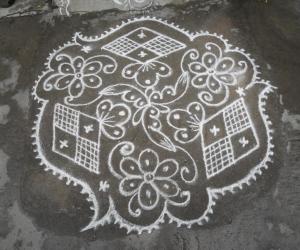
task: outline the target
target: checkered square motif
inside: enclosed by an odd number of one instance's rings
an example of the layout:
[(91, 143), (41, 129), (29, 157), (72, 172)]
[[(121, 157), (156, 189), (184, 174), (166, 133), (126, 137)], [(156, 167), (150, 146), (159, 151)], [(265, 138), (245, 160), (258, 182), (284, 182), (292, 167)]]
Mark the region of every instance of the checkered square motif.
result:
[[(186, 45), (172, 38), (152, 30), (144, 27), (145, 28), (139, 28), (131, 32), (116, 39), (101, 48), (110, 52), (130, 59), (136, 61), (143, 63), (145, 62), (145, 55), (148, 55), (147, 60), (151, 60), (168, 55), (186, 47)], [(138, 53), (133, 52), (137, 49)], [(135, 54), (139, 56), (134, 57)]]
[(158, 36), (143, 45), (143, 47), (144, 47), (156, 53), (161, 56), (164, 56), (169, 54), (173, 52), (174, 51), (180, 50), (184, 46), (180, 43), (179, 43), (175, 40), (165, 36)]
[(75, 162), (79, 164), (81, 166), (87, 169), (92, 172), (98, 173), (99, 171), (98, 167), (99, 161), (99, 144), (91, 141), (84, 138), (78, 137), (77, 141), (76, 152)]
[(103, 47), (105, 49), (116, 54), (123, 56), (127, 55), (135, 49), (139, 47), (138, 43), (135, 42), (126, 37), (120, 37), (119, 39), (115, 40), (112, 42)]
[[(207, 178), (210, 178), (220, 173), (226, 169), (233, 166), (238, 161), (250, 153), (258, 147), (258, 140), (256, 136), (255, 128), (253, 127), (243, 99), (240, 98), (222, 110), (212, 117), (209, 118), (203, 125), (203, 132), (202, 130), (204, 146), (204, 158)], [(220, 128), (225, 127), (225, 132)], [(210, 135), (208, 139), (204, 135)], [(215, 132), (213, 137), (212, 132)]]
[(234, 160), (232, 146), (230, 141), (227, 137), (225, 138), (220, 140), (207, 147), (204, 152), (205, 156), (206, 164), (206, 168), (207, 176), (212, 176), (216, 174), (232, 164)]
[(54, 122), (57, 127), (73, 135), (75, 135), (78, 133), (79, 123), (79, 112), (73, 109), (72, 109), (60, 104), (56, 104), (55, 107), (54, 118)]
[(245, 107), (244, 100), (240, 99), (235, 102), (231, 104), (228, 108), (225, 109), (223, 114), (225, 122), (227, 133), (230, 135), (234, 134), (246, 128), (251, 126), (249, 116), (247, 112)]
[[(58, 154), (62, 156), (71, 160), (80, 166), (94, 173), (99, 173), (100, 145), (99, 139), (100, 137), (100, 132), (98, 122), (95, 118), (88, 116), (83, 113), (68, 107), (61, 104), (56, 104), (54, 110), (54, 120), (53, 151)], [(91, 129), (95, 127), (95, 131), (91, 134), (93, 138), (90, 138), (81, 131), (89, 132), (88, 128)], [(88, 123), (84, 123), (84, 121), (88, 121)], [(90, 124), (88, 126), (85, 124)]]

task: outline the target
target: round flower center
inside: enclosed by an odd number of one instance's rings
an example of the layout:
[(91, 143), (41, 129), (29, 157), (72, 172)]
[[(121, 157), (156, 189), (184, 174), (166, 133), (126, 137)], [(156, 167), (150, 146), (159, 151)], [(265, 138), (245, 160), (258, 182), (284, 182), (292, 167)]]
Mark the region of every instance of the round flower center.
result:
[(76, 73), (75, 76), (77, 78), (81, 78), (82, 76), (82, 74), (80, 73)]
[(154, 179), (154, 175), (151, 173), (147, 173), (147, 175), (146, 173), (144, 177), (145, 181), (147, 181), (148, 182), (153, 180)]
[(215, 70), (213, 69), (209, 69), (208, 72), (208, 74), (212, 75), (215, 74)]

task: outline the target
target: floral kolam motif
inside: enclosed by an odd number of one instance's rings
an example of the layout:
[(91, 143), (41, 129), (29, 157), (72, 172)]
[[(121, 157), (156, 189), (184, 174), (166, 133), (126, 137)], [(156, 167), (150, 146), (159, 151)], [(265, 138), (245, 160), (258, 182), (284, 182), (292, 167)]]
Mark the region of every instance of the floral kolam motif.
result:
[(234, 193), (252, 183), (263, 168), (267, 168), (273, 154), (271, 122), (265, 112), (267, 95), (274, 88), (259, 77), (258, 67), (245, 51), (232, 46), (221, 36), (207, 32), (189, 33), (172, 24), (154, 18), (144, 17), (125, 22), (98, 37), (89, 38), (76, 33), (73, 40), (53, 52), (48, 59), (45, 70), (38, 79), (33, 91), (34, 99), (41, 104), (33, 134), (37, 155), (46, 171), (50, 171), (67, 183), (81, 186), (94, 214), (90, 222), (81, 230), (87, 230), (113, 222), (129, 232), (150, 232), (164, 222), (174, 222), (179, 226), (203, 225), (209, 221), (218, 198), (228, 192)]

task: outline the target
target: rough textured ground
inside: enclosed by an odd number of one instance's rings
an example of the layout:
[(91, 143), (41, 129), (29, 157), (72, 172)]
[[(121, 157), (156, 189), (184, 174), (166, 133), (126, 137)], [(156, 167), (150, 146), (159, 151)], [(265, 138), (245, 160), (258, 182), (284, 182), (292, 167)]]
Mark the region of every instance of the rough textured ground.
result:
[(126, 249), (294, 249), (298, 249), (300, 242), (300, 120), (299, 83), (300, 51), (300, 1), (282, 1), (278, 0), (260, 1), (236, 1), (227, 2), (189, 3), (182, 6), (167, 6), (153, 10), (152, 15), (174, 22), (190, 30), (206, 30), (223, 34), (232, 43), (249, 51), (260, 66), (264, 78), (269, 80), (278, 88), (277, 93), (272, 95), (268, 109), (275, 124), (275, 155), (272, 166), (254, 185), (240, 192), (238, 196), (228, 195), (218, 202), (215, 215), (207, 226), (189, 229), (179, 228), (172, 224), (164, 226), (150, 234), (130, 235), (114, 226), (110, 226), (94, 231), (79, 233), (80, 228), (87, 222), (91, 214), (83, 196), (73, 187), (68, 187), (54, 176), (47, 174), (39, 167), (32, 149), (30, 137), (34, 119), (35, 106), (30, 95), (30, 91), (50, 51), (66, 41), (76, 32), (80, 31), (87, 35), (101, 32), (125, 19), (130, 18), (133, 14), (115, 10), (83, 15), (74, 15), (68, 18), (55, 15), (51, 12), (40, 15), (0, 19), (0, 184), (0, 249)]

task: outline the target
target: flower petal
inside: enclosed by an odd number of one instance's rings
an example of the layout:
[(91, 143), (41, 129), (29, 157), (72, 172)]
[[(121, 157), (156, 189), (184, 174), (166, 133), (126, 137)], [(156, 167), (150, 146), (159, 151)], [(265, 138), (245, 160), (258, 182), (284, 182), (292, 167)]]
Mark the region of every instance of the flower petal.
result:
[(105, 136), (113, 140), (117, 140), (122, 138), (124, 136), (125, 132), (125, 128), (121, 126), (112, 126), (106, 125), (102, 128), (104, 135), (105, 133)]
[(75, 98), (81, 96), (84, 90), (84, 87), (82, 83), (79, 79), (75, 79), (69, 86), (69, 93), (71, 97)]
[(120, 182), (119, 186), (119, 190), (122, 195), (126, 196), (130, 196), (137, 192), (142, 182), (142, 179), (137, 177), (133, 177), (135, 178), (125, 178)]
[(134, 126), (138, 125), (141, 121), (143, 113), (143, 109), (141, 108), (139, 109), (134, 113), (132, 118), (132, 122)]
[(208, 52), (204, 53), (204, 54), (202, 58), (202, 62), (204, 66), (208, 69), (213, 68), (217, 61), (217, 57), (212, 53), (211, 52)]
[(64, 64), (60, 64), (58, 68), (58, 71), (62, 74), (67, 74), (65, 75), (71, 74), (75, 74), (75, 70), (73, 66), (71, 64), (67, 63), (62, 63)]
[(168, 160), (165, 160), (159, 164), (155, 172), (155, 176), (158, 178), (169, 178), (173, 176), (177, 173), (178, 169), (178, 163), (174, 160), (170, 159), (166, 159)]
[(217, 94), (220, 93), (223, 87), (223, 86), (214, 76), (210, 76), (208, 80), (208, 82), (207, 86), (210, 91)]
[(82, 71), (84, 75), (97, 74), (101, 69), (102, 68), (102, 64), (99, 62), (94, 61), (96, 62), (91, 62), (87, 64), (83, 67), (83, 71)]
[(101, 78), (99, 76), (95, 75), (86, 75), (84, 76), (83, 77), (83, 81), (86, 86), (90, 88), (97, 88), (101, 86), (102, 82)]
[(149, 172), (153, 172), (156, 168), (158, 164), (158, 157), (157, 153), (150, 149), (145, 149), (147, 150), (142, 151), (139, 157), (139, 162), (141, 169), (142, 172), (144, 173)]
[(225, 57), (221, 59), (218, 63), (217, 68), (216, 66), (216, 71), (221, 73), (221, 72), (223, 73), (228, 72), (232, 70), (234, 66), (234, 61), (233, 59), (228, 57)]
[(129, 157), (124, 159), (123, 159), (120, 164), (120, 168), (124, 175), (129, 176), (138, 176), (142, 174), (139, 167), (138, 162), (133, 158)]
[(157, 61), (156, 61), (152, 63), (152, 66), (157, 73), (158, 74), (163, 77), (166, 76), (168, 76), (170, 74), (171, 70), (170, 66), (164, 63)]
[(178, 110), (173, 110), (168, 116), (168, 121), (172, 127), (179, 128), (184, 128), (182, 129), (188, 128), (191, 115), (188, 111), (181, 109), (176, 109)]
[(145, 210), (151, 210), (157, 206), (159, 199), (158, 193), (157, 192), (150, 183), (143, 183), (140, 187), (138, 194), (138, 200), (140, 204), (141, 207)]
[(192, 73), (197, 74), (201, 74), (206, 72), (207, 70), (207, 68), (199, 62), (192, 62), (191, 64), (190, 62), (189, 68)]
[(178, 194), (179, 190), (179, 188), (177, 184), (174, 180), (169, 179), (156, 179), (155, 178), (154, 183), (158, 189), (161, 194), (166, 197), (176, 196)]
[(215, 77), (221, 82), (227, 85), (235, 85), (236, 83), (236, 81), (233, 75), (231, 74), (217, 74)]
[(109, 113), (111, 109), (113, 104), (112, 103), (110, 100), (104, 100), (102, 101), (98, 104), (96, 114), (98, 119), (107, 119), (108, 116), (110, 119)]
[(191, 81), (193, 86), (197, 88), (200, 88), (205, 86), (207, 82), (208, 76), (208, 74), (198, 74), (200, 75), (195, 75), (197, 76), (193, 77), (192, 81)]
[(109, 124), (112, 126), (115, 125), (120, 125), (124, 124), (129, 120), (130, 114), (131, 113), (130, 110), (127, 105), (123, 104), (114, 104), (116, 105), (112, 106), (109, 112), (110, 116)]
[(58, 80), (55, 85), (55, 86), (58, 87), (56, 88), (61, 90), (67, 88), (74, 80), (74, 76), (72, 75), (67, 75), (63, 77)]
[(73, 61), (73, 67), (74, 67), (76, 72), (79, 72), (82, 68), (84, 65), (84, 61), (82, 57), (76, 57)]

